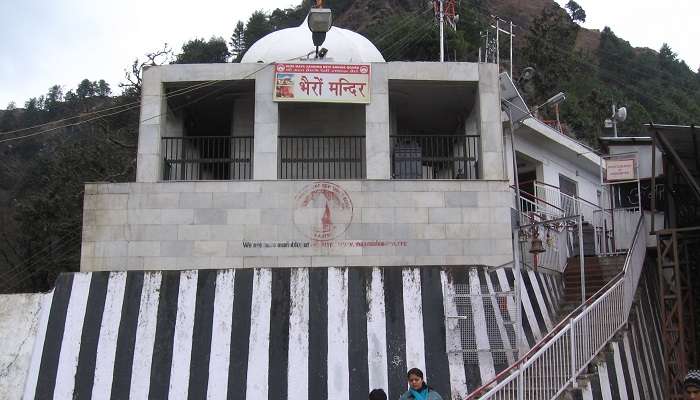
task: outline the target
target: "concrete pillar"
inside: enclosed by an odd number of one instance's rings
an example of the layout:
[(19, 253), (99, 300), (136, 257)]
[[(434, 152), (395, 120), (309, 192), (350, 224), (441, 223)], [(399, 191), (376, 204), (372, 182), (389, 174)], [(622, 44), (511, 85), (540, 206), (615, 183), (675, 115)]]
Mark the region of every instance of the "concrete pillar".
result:
[(390, 126), (389, 97), (387, 73), (388, 64), (373, 64), (371, 74), (371, 102), (366, 107), (366, 163), (367, 179), (374, 179), (379, 180), (391, 178), (390, 159)]
[(273, 67), (271, 66), (256, 74), (255, 93), (254, 128), (254, 139), (253, 176), (255, 180), (277, 180), (279, 120), (278, 104), (273, 101)]
[(497, 66), (493, 64), (479, 64), (478, 106), (479, 112), (479, 122), (481, 139), (481, 179), (492, 180), (500, 180), (507, 179), (504, 160), (504, 146), (502, 126), (498, 74)]
[(161, 80), (160, 68), (156, 67), (144, 69), (143, 76), (139, 128), (136, 182), (158, 182), (162, 177), (161, 138), (165, 124), (167, 105)]

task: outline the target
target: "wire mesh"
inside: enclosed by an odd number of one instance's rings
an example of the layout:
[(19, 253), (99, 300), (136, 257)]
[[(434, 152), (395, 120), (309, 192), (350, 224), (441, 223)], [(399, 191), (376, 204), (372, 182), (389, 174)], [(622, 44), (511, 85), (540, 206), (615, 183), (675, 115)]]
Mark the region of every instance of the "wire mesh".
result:
[[(445, 300), (453, 302), (457, 311), (457, 315), (446, 317), (457, 319), (459, 327), (460, 345), (458, 349), (452, 349), (451, 352), (461, 352), (465, 365), (479, 365), (480, 356), (490, 355), (495, 365), (509, 365), (516, 357), (517, 348), (516, 343), (515, 314), (516, 316), (514, 292), (499, 291), (484, 284), (479, 285), (479, 290), (475, 290), (468, 284), (454, 284), (454, 294), (452, 298)], [(484, 343), (484, 338), (488, 339), (488, 344)]]

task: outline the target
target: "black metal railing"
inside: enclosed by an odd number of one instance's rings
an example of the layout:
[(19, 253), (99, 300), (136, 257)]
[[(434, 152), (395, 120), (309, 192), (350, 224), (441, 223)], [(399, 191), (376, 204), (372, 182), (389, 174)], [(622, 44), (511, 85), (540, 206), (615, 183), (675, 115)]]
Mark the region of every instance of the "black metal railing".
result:
[(252, 180), (253, 160), (253, 137), (213, 136), (196, 136), (191, 137), (162, 137), (162, 152), (164, 159), (163, 180)]
[(279, 152), (278, 175), (279, 179), (364, 179), (366, 175), (365, 148), (365, 136), (279, 136)]
[(391, 135), (391, 171), (393, 179), (479, 179), (479, 135), (437, 135), (425, 134), (423, 135)]

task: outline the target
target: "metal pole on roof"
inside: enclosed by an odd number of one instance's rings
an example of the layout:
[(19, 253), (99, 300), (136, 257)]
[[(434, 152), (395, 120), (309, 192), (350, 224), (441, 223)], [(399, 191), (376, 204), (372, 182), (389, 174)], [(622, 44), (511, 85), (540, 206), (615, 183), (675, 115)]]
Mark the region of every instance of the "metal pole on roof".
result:
[(510, 67), (510, 76), (512, 80), (513, 78), (513, 26), (514, 26), (512, 21), (510, 21), (510, 28), (509, 32), (510, 40), (510, 63), (509, 61)]
[(512, 165), (513, 171), (514, 183), (516, 198), (516, 203), (517, 217), (519, 222), (521, 215), (521, 198), (520, 193), (519, 180), (517, 168), (517, 161), (514, 138), (514, 130), (513, 126), (515, 122), (513, 121), (512, 114), (510, 107), (506, 107), (508, 115), (509, 121), (509, 133), (511, 144)]
[(439, 15), (440, 35), (440, 62), (444, 62), (444, 0), (440, 0), (439, 3), (440, 8), (439, 9)]
[[(500, 29), (499, 24), (500, 20), (497, 16), (496, 19), (496, 62), (497, 66), (499, 66), (500, 66), (500, 50), (499, 48), (500, 44), (499, 39)], [(500, 73), (500, 67), (498, 67), (498, 72)]]

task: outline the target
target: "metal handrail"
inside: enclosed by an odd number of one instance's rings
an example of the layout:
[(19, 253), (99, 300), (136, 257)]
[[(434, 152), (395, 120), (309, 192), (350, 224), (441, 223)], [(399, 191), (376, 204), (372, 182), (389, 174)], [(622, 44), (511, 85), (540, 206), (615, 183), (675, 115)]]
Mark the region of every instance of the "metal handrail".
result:
[[(517, 361), (468, 395), (465, 400), (475, 399), (483, 394), (484, 398), (489, 398), (499, 393), (500, 389), (508, 389), (508, 384), (517, 379), (521, 379), (527, 367), (533, 364), (545, 351), (554, 346), (558, 338), (562, 338), (566, 333), (570, 333), (570, 352), (568, 359), (571, 364), (570, 374), (565, 385), (558, 389), (555, 395), (549, 398), (554, 398), (573, 382), (576, 378), (601, 349), (596, 348), (592, 355), (583, 360), (576, 360), (576, 355), (586, 350), (576, 349), (575, 342), (574, 329), (578, 327), (577, 323), (590, 314), (594, 308), (610, 298), (622, 285), (623, 293), (623, 315), (618, 315), (622, 321), (612, 332), (611, 337), (627, 322), (639, 279), (640, 274), (630, 275), (633, 258), (640, 249), (646, 249), (645, 242), (642, 242), (643, 225), (644, 217), (640, 216), (632, 243), (625, 259), (622, 271), (607, 283), (591, 297), (569, 314)], [(523, 387), (519, 385), (516, 392), (520, 394), (515, 397), (521, 400)], [(602, 347), (610, 341), (609, 337), (603, 341)], [(606, 315), (606, 320), (614, 320), (610, 315)], [(628, 293), (623, 289), (628, 289)], [(577, 364), (582, 366), (577, 368)]]
[[(560, 188), (554, 185), (545, 183), (537, 180), (525, 182), (523, 183), (533, 183), (536, 185), (540, 185), (549, 187), (558, 190), (561, 194), (569, 197), (573, 199), (581, 201), (593, 207), (597, 208), (602, 209), (602, 207), (583, 198), (577, 195), (571, 195), (564, 193), (562, 193)], [(520, 185), (523, 186), (522, 182)]]
[[(531, 198), (535, 200), (533, 201), (540, 202), (557, 210), (562, 212), (562, 215), (564, 215), (565, 211), (559, 207), (550, 203), (545, 200), (531, 194), (520, 189), (520, 196), (530, 197)], [(511, 185), (511, 188), (515, 189), (515, 187)]]

